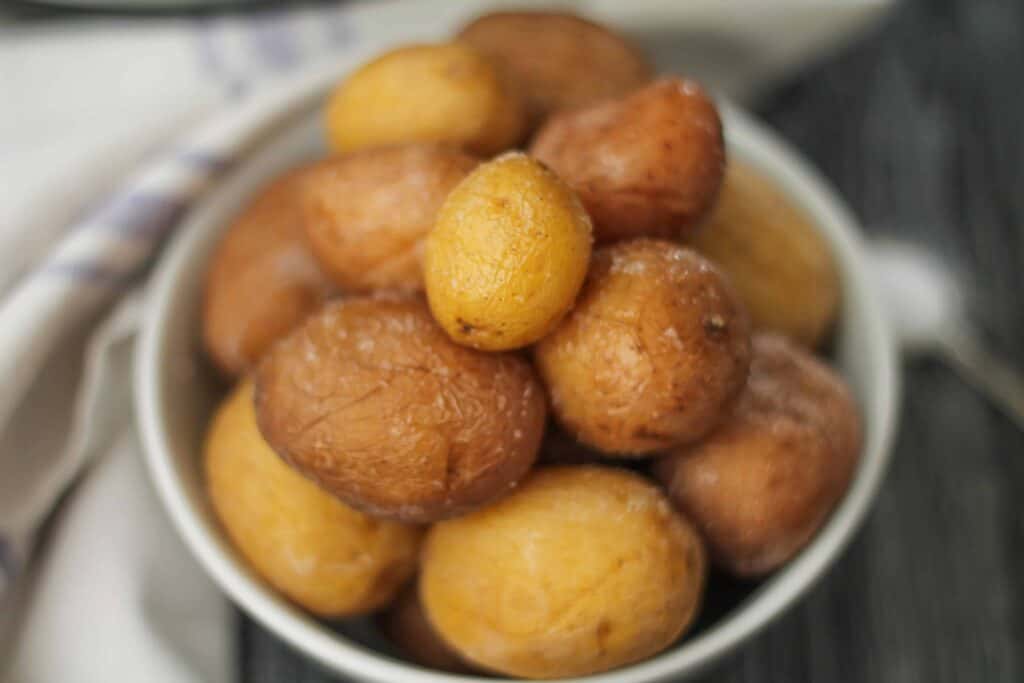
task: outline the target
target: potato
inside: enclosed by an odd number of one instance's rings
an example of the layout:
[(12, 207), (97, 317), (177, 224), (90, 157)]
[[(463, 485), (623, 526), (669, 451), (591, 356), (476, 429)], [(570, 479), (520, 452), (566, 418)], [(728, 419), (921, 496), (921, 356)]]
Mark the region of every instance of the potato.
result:
[(713, 260), (728, 274), (747, 307), (756, 328), (777, 331), (809, 347), (817, 346), (826, 335), (835, 319), (840, 298), (839, 275), (828, 244), (807, 215), (788, 200), (782, 190), (769, 178), (748, 164), (732, 160), (729, 164), (721, 194), (707, 221), (689, 239), (693, 247)]
[(210, 424), (205, 446), (206, 485), (213, 508), (237, 550), (267, 582), (297, 604), (323, 617), (342, 617), (369, 612), (386, 604), (415, 572), (422, 533), (419, 528), (390, 521), (379, 521), (353, 510), (309, 482), (282, 462), (264, 441), (256, 426), (251, 382), (245, 381), (224, 401)]
[(590, 220), (574, 194), (556, 176), (523, 153), (508, 153), (480, 166), (453, 190), (439, 211), (434, 229), (427, 237), (424, 264), (424, 276), (430, 308), (440, 324), (455, 342), (485, 350), (515, 349), (533, 343), (551, 331), (570, 308), (582, 284), (590, 258), (592, 237)]
[(467, 664), (441, 639), (425, 616), (418, 592), (415, 582), (406, 587), (388, 610), (382, 614), (381, 627), (386, 636), (396, 644), (402, 652), (414, 662), (426, 667), (454, 673), (472, 673), (472, 668)]
[(546, 410), (544, 392), (527, 360), (515, 355), (481, 353), (453, 344), (435, 323), (422, 299), (411, 297), (355, 297), (329, 303), (270, 351), (256, 373), (257, 405), (260, 429), (274, 449), (295, 467), (352, 506), (378, 516), (413, 522), (427, 522), (467, 512), (508, 492), (534, 463), (543, 432)]
[(221, 371), (230, 376), (242, 374), (254, 365), (273, 341), (287, 333), (323, 302), (333, 286), (309, 252), (302, 230), (299, 192), (305, 178), (318, 170), (314, 164), (287, 173), (261, 190), (229, 227), (214, 253), (206, 277), (202, 317), (203, 344), (211, 358)]
[(419, 588), (428, 619), (449, 645), (468, 661), (506, 675), (531, 678), (573, 677), (600, 672), (644, 659), (672, 644), (690, 625), (698, 609), (705, 582), (706, 564), (703, 546), (693, 527), (676, 513), (658, 488), (632, 472), (592, 465), (540, 468), (514, 493), (494, 505), (460, 518), (437, 524), (429, 531), (424, 547)]
[(617, 33), (574, 14), (542, 11), (496, 12), (481, 16), (462, 29), (457, 37), (498, 62), (517, 83), (526, 101), (527, 115), (532, 127), (541, 123), (545, 117), (558, 110), (588, 106), (604, 99), (621, 96), (650, 80), (652, 70), (643, 54)]
[(438, 210), (450, 190), (478, 163), (475, 158), (454, 148), (431, 144), (412, 144), (359, 151), (325, 163), (306, 177), (302, 199), (305, 230), (314, 254), (339, 285), (347, 291), (364, 291), (382, 288), (418, 290), (423, 288), (421, 264), (424, 237), (432, 227)]
[(448, 142), (483, 155), (490, 155), (509, 148), (520, 141), (525, 130), (525, 114), (522, 99), (496, 65), (468, 45), (451, 43), (407, 46), (386, 53), (357, 70), (332, 93), (326, 108), (326, 125), (330, 145), (335, 151), (346, 152), (361, 148), (411, 142)]
[(848, 487), (858, 459), (861, 444), (860, 421), (854, 401), (842, 380), (813, 356), (777, 334), (755, 334), (749, 384), (730, 417), (702, 443), (677, 449), (656, 464), (655, 471), (680, 509), (697, 523), (709, 545), (715, 562), (737, 576), (754, 577), (769, 573), (789, 561), (809, 542)]
[(725, 154), (721, 123), (715, 105), (695, 82), (678, 79), (661, 79), (622, 99), (555, 115), (539, 130), (529, 152), (548, 165), (577, 192), (594, 222), (596, 240), (605, 242), (644, 236), (676, 239), (696, 226), (715, 201), (724, 172)]
[(731, 288), (711, 263), (691, 250), (663, 241), (640, 239), (607, 246), (595, 252), (592, 267), (575, 306), (561, 325), (535, 347), (535, 363), (549, 390), (554, 414), (565, 428), (583, 442), (613, 455), (641, 455), (698, 439), (714, 427), (744, 385), (749, 363), (749, 322)]

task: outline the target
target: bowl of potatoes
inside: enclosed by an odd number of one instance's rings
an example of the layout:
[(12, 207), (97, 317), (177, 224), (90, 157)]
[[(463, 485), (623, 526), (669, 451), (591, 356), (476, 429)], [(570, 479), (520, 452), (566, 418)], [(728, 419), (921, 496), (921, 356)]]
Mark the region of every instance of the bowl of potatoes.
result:
[(192, 552), (232, 599), (281, 638), (340, 674), (374, 683), (435, 683), (513, 678), (635, 683), (684, 679), (742, 644), (806, 592), (837, 558), (862, 522), (884, 476), (896, 419), (896, 357), (871, 286), (856, 223), (824, 181), (770, 131), (684, 76), (654, 74), (639, 48), (609, 28), (567, 13), (499, 12), (474, 19), (445, 41), (395, 46), (318, 86), (190, 213), (155, 274), (136, 364), (137, 412), (148, 464), (160, 497)]

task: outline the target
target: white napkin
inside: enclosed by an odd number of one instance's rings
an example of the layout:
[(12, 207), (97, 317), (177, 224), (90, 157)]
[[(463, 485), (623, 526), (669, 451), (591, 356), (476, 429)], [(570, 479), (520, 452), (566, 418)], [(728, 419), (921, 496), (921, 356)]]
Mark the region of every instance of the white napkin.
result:
[[(0, 189), (0, 290), (4, 290), (0, 311), (0, 533), (0, 662), (8, 662), (7, 678), (18, 682), (139, 680), (154, 681), (226, 680), (234, 669), (229, 610), (163, 519), (139, 466), (129, 404), (130, 344), (138, 319), (138, 300), (126, 299), (102, 327), (95, 322), (129, 290), (184, 211), (255, 143), (236, 104), (255, 97), (287, 96), (287, 86), (312, 71), (329, 69), (331, 59), (372, 42), (441, 36), (492, 1), (461, 2), (376, 2), (221, 17), (77, 20), (74, 24), (0, 27)], [(744, 96), (847, 41), (881, 15), (889, 0), (634, 0), (625, 8), (615, 0), (571, 2), (580, 11), (614, 21), (644, 41), (661, 67), (694, 75), (729, 95)], [(55, 520), (42, 549), (29, 565), (39, 527), (86, 463), (100, 457)]]

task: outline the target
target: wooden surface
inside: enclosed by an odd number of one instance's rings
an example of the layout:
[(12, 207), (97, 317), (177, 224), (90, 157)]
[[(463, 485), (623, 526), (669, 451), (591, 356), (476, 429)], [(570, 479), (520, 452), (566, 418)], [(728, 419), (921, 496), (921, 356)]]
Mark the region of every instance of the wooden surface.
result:
[[(901, 432), (889, 477), (869, 523), (832, 572), (806, 600), (740, 652), (700, 679), (707, 683), (788, 683), (804, 681), (839, 683), (1016, 683), (1024, 680), (1024, 435), (942, 365), (927, 358), (907, 363)], [(904, 3), (884, 26), (862, 43), (799, 77), (758, 105), (758, 111), (821, 168), (845, 196), (870, 233), (925, 241), (975, 283), (975, 313), (996, 346), (1024, 367), (1024, 53), (1024, 3), (1019, 0), (918, 0)], [(336, 680), (248, 621), (241, 625), (245, 681), (307, 683)]]

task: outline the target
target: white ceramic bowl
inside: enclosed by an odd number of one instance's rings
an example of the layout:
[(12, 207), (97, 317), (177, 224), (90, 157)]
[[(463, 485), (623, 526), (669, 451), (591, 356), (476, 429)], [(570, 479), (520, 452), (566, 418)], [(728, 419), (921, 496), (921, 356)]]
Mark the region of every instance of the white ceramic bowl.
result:
[[(291, 645), (334, 670), (355, 679), (375, 683), (447, 683), (491, 680), (432, 672), (401, 660), (364, 619), (341, 625), (319, 621), (286, 601), (255, 576), (225, 540), (204, 494), (200, 465), (201, 437), (220, 390), (208, 372), (200, 348), (200, 303), (204, 269), (220, 232), (253, 191), (277, 173), (301, 161), (324, 154), (315, 109), (319, 99), (315, 87), (250, 119), (246, 125), (265, 128), (272, 116), (280, 126), (191, 212), (164, 255), (152, 284), (146, 321), (137, 350), (136, 377), (137, 414), (147, 461), (157, 489), (177, 529), (210, 575), (240, 607)], [(793, 562), (759, 585), (738, 590), (733, 585), (683, 641), (654, 658), (623, 669), (579, 679), (594, 683), (642, 683), (683, 680), (739, 646), (776, 618), (815, 583), (839, 555), (865, 517), (883, 479), (895, 425), (898, 392), (895, 353), (870, 283), (857, 223), (821, 177), (765, 127), (729, 107), (724, 114), (730, 155), (741, 157), (770, 173), (814, 219), (834, 250), (842, 276), (843, 296), (834, 359), (856, 394), (864, 418), (866, 439), (857, 475), (841, 504), (812, 542)]]

